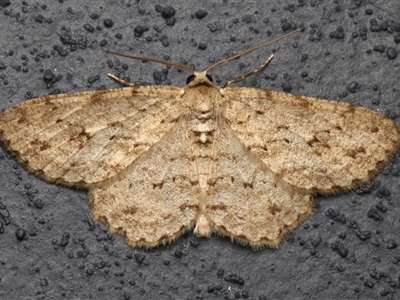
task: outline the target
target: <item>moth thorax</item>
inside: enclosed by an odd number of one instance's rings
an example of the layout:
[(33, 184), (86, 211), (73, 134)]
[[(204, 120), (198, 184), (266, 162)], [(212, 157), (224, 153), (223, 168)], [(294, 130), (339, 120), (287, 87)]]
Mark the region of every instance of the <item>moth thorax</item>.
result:
[(202, 102), (197, 103), (193, 106), (192, 111), (190, 118), (190, 128), (192, 132), (199, 133), (209, 133), (215, 130), (215, 119), (213, 105), (212, 107), (211, 103), (202, 101)]

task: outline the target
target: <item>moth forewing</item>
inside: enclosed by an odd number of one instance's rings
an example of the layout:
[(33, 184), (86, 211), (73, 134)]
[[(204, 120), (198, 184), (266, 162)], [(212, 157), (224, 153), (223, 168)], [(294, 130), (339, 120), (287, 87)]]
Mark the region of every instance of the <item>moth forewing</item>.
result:
[(88, 186), (98, 183), (111, 178), (120, 172), (145, 152), (170, 129), (180, 112), (179, 97), (181, 89), (177, 87), (167, 86), (138, 86), (133, 87), (52, 95), (26, 101), (10, 108), (0, 115), (0, 134), (6, 146), (19, 160), (27, 168), (47, 180), (73, 186)]

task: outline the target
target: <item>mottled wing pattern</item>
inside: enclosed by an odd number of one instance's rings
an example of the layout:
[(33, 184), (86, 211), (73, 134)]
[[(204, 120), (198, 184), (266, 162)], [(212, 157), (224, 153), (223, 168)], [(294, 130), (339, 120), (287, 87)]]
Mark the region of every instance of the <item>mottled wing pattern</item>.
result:
[(93, 215), (107, 224), (113, 230), (125, 236), (128, 243), (134, 246), (141, 246), (150, 247), (173, 240), (194, 224), (198, 211), (199, 187), (198, 182), (192, 182), (193, 173), (191, 169), (192, 162), (190, 158), (190, 143), (187, 136), (187, 127), (183, 121), (178, 121), (174, 127), (157, 143), (125, 170), (112, 179), (100, 186), (94, 187), (90, 190), (89, 195)]
[(179, 116), (181, 108), (178, 101), (181, 89), (177, 87), (167, 86), (131, 86), (131, 87), (112, 89), (100, 91), (90, 91), (48, 96), (20, 103), (10, 108), (0, 115), (0, 136), (10, 151), (15, 154), (21, 163), (31, 171), (48, 180), (70, 185), (87, 186), (110, 178), (128, 166), (155, 143), (168, 131)]
[(347, 190), (367, 180), (385, 164), (399, 147), (400, 141), (400, 132), (395, 123), (381, 114), (369, 109), (347, 103), (301, 96), (275, 91), (252, 88), (230, 87), (223, 90), (227, 100), (225, 114), (233, 130), (246, 146), (250, 150), (270, 167), (276, 175), (292, 185), (312, 192), (329, 193)]
[(293, 229), (305, 218), (312, 214), (313, 199), (312, 195), (308, 194), (289, 185), (274, 174), (266, 164), (249, 150), (229, 127), (224, 120), (221, 120), (216, 133), (214, 164), (209, 181), (209, 195), (206, 208), (210, 218), (213, 222), (216, 230), (243, 244), (249, 244), (255, 248), (266, 245), (274, 247), (278, 245), (284, 234)]

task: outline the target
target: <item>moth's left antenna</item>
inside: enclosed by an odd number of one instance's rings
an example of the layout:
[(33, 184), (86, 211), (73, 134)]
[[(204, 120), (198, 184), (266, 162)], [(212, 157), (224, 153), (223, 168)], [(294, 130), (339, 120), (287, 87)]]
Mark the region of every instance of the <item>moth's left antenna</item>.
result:
[(195, 71), (195, 70), (184, 64), (178, 62), (170, 61), (165, 60), (156, 58), (146, 57), (139, 56), (121, 53), (108, 50), (103, 50), (103, 52), (104, 52), (120, 56), (135, 59), (145, 61), (149, 61), (161, 63), (163, 64), (177, 67), (182, 68), (187, 70), (193, 74)]

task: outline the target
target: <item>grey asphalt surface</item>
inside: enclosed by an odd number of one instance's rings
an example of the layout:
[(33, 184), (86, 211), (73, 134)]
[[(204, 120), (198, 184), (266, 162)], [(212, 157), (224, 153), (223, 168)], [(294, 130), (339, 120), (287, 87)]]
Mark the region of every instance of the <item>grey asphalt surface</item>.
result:
[[(155, 63), (144, 63), (103, 53), (105, 49), (184, 62), (200, 70), (217, 60), (278, 36), (298, 26), (304, 26), (304, 31), (268, 47), (212, 70), (211, 74), (219, 85), (256, 67), (272, 53), (276, 56), (266, 69), (237, 85), (288, 91), (292, 93), (349, 102), (380, 111), (400, 125), (400, 3), (396, 1), (325, 1), (309, 0), (287, 1), (170, 1), (166, 2), (144, 1), (14, 1), (0, 0), (0, 111), (26, 99), (55, 93), (119, 87), (118, 83), (106, 77), (109, 72), (141, 84), (161, 83), (184, 86), (189, 73)], [(91, 216), (86, 191), (50, 184), (27, 172), (1, 145), (0, 155), (0, 299), (400, 299), (400, 206), (400, 156), (399, 152), (376, 178), (361, 188), (342, 195), (316, 197), (314, 214), (284, 239), (279, 248), (255, 251), (215, 235), (209, 239), (197, 238), (190, 232), (169, 245), (149, 250), (133, 248), (127, 245), (122, 237), (109, 231)]]

